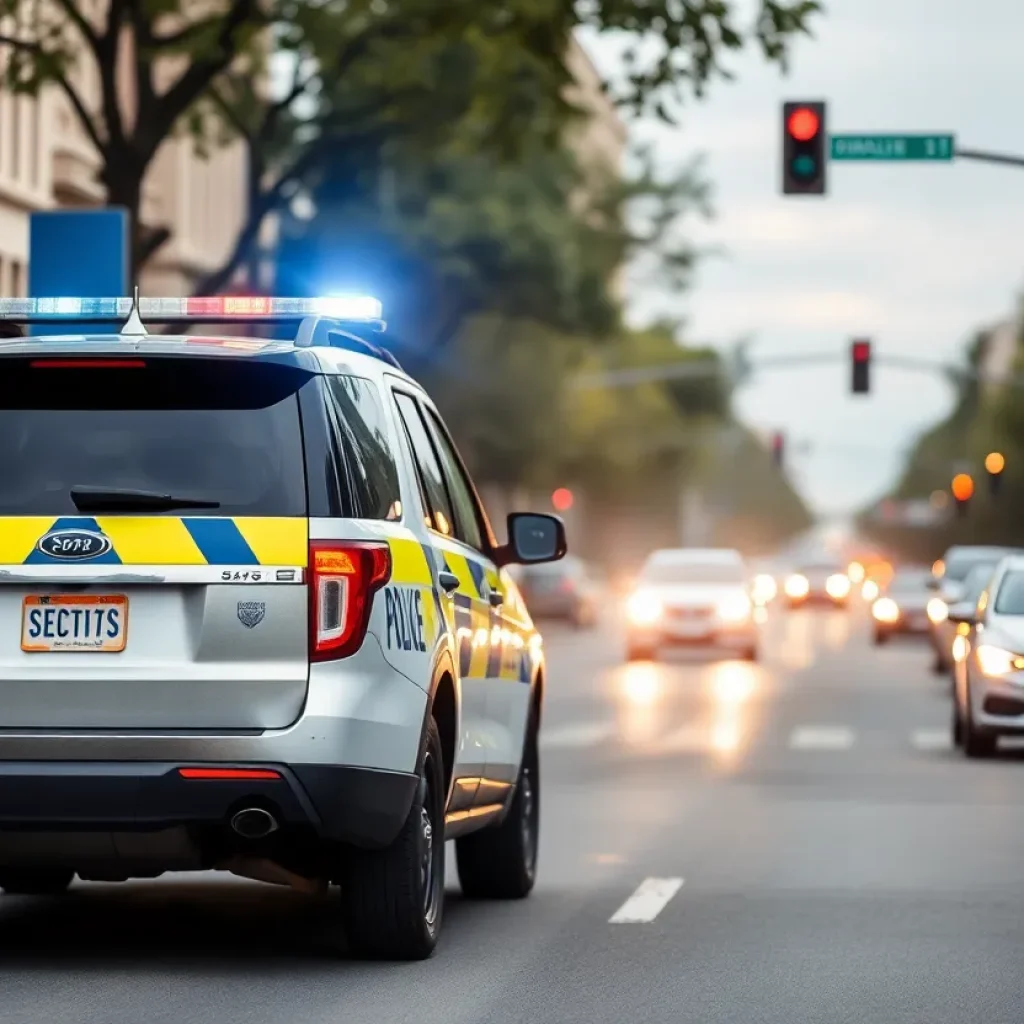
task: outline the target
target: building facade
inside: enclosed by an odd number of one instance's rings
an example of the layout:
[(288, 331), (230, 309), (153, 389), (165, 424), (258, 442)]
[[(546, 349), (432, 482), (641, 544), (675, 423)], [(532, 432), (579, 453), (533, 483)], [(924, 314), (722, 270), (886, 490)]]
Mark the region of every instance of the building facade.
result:
[[(44, 90), (38, 98), (15, 96), (0, 88), (0, 296), (24, 297), (28, 282), (29, 215), (34, 211), (89, 208), (103, 205), (106, 196), (97, 176), (98, 158), (62, 95), (52, 88)], [(244, 214), (244, 153), (238, 145), (214, 151), (208, 160), (198, 156), (190, 140), (176, 138), (164, 144), (151, 166), (144, 185), (143, 221), (151, 226), (165, 225), (173, 232), (170, 241), (158, 251), (144, 271), (140, 286), (151, 295), (190, 294), (193, 280), (219, 267), (234, 241)], [(85, 97), (95, 104), (98, 92), (83, 74), (79, 83)]]

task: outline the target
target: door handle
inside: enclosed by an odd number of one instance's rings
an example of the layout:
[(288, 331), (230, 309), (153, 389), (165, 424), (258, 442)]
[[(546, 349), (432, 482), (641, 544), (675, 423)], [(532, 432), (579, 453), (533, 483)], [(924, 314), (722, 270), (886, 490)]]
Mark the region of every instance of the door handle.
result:
[(457, 590), (460, 584), (459, 578), (453, 573), (447, 570), (441, 570), (438, 575), (438, 581), (442, 589), (450, 596)]
[(489, 601), (492, 607), (499, 607), (503, 605), (504, 601), (504, 596), (501, 591), (492, 589), (489, 593)]

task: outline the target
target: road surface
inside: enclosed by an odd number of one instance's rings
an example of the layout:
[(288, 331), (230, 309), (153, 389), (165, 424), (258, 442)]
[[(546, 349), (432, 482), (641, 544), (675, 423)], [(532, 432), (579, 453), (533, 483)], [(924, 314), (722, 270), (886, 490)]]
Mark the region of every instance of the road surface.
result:
[(493, 906), (460, 900), (452, 867), (445, 934), (433, 960), (415, 964), (368, 964), (332, 957), (324, 940), (325, 903), (284, 890), (219, 875), (174, 877), (129, 886), (77, 885), (63, 900), (0, 900), (0, 986), (3, 1024), (180, 1024), (184, 1021), (235, 1024), (481, 1024), (621, 1024), (626, 1021), (680, 1024), (966, 1024), (1011, 1024), (1021, 1019), (1024, 979), (1019, 964), (1024, 938), (1024, 763), (1012, 752), (990, 763), (968, 763), (948, 748), (948, 699), (923, 647), (910, 642), (872, 648), (862, 613), (803, 611), (775, 616), (766, 627), (765, 657), (759, 666), (676, 656), (662, 663), (623, 666), (614, 634), (548, 630), (551, 680), (543, 732), (544, 803), (540, 881), (533, 899)]

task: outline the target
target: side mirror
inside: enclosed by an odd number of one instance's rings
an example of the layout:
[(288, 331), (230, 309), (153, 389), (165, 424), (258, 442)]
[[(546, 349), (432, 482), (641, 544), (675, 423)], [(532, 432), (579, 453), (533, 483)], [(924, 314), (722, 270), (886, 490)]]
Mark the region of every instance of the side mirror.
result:
[(978, 621), (977, 611), (975, 606), (971, 604), (963, 603), (965, 604), (953, 605), (948, 608), (947, 617), (950, 622), (958, 624), (964, 623), (970, 625), (975, 625)]
[(508, 543), (496, 553), (497, 561), (502, 565), (515, 564), (534, 564), (557, 561), (567, 553), (567, 542), (564, 524), (560, 518), (545, 514), (523, 513), (511, 513), (507, 519)]

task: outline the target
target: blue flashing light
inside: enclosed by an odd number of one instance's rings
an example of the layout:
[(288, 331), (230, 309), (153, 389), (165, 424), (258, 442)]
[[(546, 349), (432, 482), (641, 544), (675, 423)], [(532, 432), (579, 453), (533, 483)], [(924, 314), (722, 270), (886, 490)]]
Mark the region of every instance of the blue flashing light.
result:
[[(322, 317), (351, 322), (379, 322), (382, 318), (382, 303), (377, 299), (369, 296), (344, 295), (316, 298), (276, 298), (260, 296), (240, 296), (141, 298), (138, 302), (138, 314), (144, 320), (174, 319), (202, 321), (209, 318), (248, 320), (266, 318), (300, 319), (307, 317)], [(124, 297), (109, 298), (59, 297), (54, 298), (0, 299), (0, 320), (39, 320), (126, 319), (132, 313), (133, 299)]]

